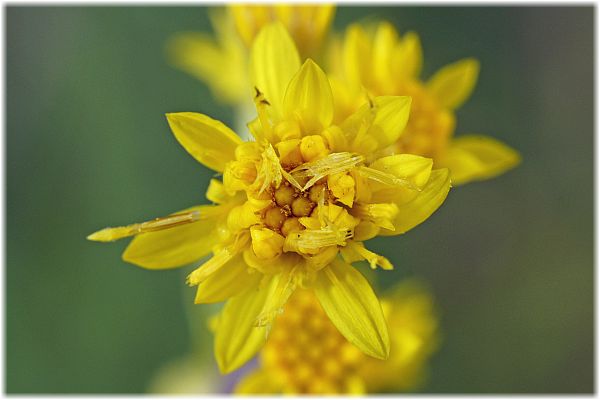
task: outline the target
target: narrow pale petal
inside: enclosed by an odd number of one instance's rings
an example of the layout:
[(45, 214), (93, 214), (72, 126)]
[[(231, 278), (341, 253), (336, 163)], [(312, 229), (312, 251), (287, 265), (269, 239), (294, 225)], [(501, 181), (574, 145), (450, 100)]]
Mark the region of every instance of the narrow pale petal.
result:
[(173, 113), (167, 114), (168, 122), (174, 135), (179, 142), (197, 161), (218, 172), (223, 172), (225, 168), (226, 163), (234, 159), (235, 148), (242, 143), (241, 139), (230, 129), (221, 122), (202, 114), (187, 112), (181, 113)]
[(395, 230), (393, 231), (381, 229), (380, 234), (385, 236), (401, 234), (413, 228), (423, 222), (430, 217), (432, 213), (436, 211), (445, 199), (451, 187), (449, 169), (433, 170), (429, 180), (418, 195), (408, 202), (403, 204), (398, 204), (398, 212), (393, 223)]
[(370, 70), (371, 54), (370, 42), (365, 32), (360, 24), (352, 24), (346, 29), (345, 38), (342, 51), (343, 62), (343, 66), (345, 73), (345, 77), (351, 85), (359, 85), (367, 83), (362, 80), (367, 77)]
[(489, 137), (477, 135), (464, 135), (452, 141), (448, 149), (446, 154), (442, 159), (440, 164), (450, 169), (453, 183), (459, 185), (467, 183), (471, 181), (489, 179), (499, 175), (516, 166), (520, 161), (520, 155), (513, 149), (499, 141)]
[(394, 55), (398, 41), (398, 35), (393, 25), (388, 22), (383, 22), (378, 25), (373, 39), (372, 68), (372, 73), (377, 83), (382, 86), (386, 84), (390, 84), (393, 80), (392, 62), (391, 61)]
[(213, 95), (227, 103), (238, 103), (245, 100), (250, 93), (247, 83), (248, 77), (246, 71), (243, 49), (231, 38), (227, 37), (219, 43), (210, 35), (194, 32), (185, 32), (176, 34), (168, 40), (166, 48), (168, 60), (174, 66), (202, 81), (209, 86)]
[(272, 107), (278, 117), (283, 113), (283, 100), (287, 86), (300, 67), (300, 59), (295, 44), (285, 28), (281, 23), (273, 23), (263, 28), (254, 41), (251, 51), (250, 66), (251, 75), (254, 86), (263, 94)]
[(396, 78), (417, 79), (421, 72), (423, 56), (422, 49), (419, 37), (415, 32), (409, 32), (405, 34), (396, 48), (393, 61), (393, 72)]
[(224, 374), (229, 373), (239, 368), (254, 356), (264, 344), (268, 333), (264, 327), (255, 327), (255, 321), (276, 286), (276, 280), (272, 279), (265, 287), (260, 285), (248, 290), (242, 294), (232, 298), (226, 303), (220, 315), (219, 321), (215, 335), (214, 350), (219, 370)]
[(323, 309), (340, 332), (347, 340), (369, 355), (381, 359), (387, 359), (390, 345), (388, 331), (381, 306), (375, 294), (367, 281), (357, 269), (339, 260), (334, 260), (329, 266), (320, 271), (314, 285), (315, 293)]
[(440, 69), (427, 83), (427, 88), (430, 94), (434, 96), (441, 105), (450, 109), (455, 109), (461, 106), (468, 98), (471, 94), (477, 81), (479, 70), (479, 62), (471, 57), (448, 65)]
[(254, 270), (250, 271), (242, 256), (240, 255), (230, 261), (220, 269), (215, 272), (199, 285), (195, 299), (196, 304), (221, 302), (237, 295), (241, 294), (250, 287), (257, 286), (262, 276), (263, 275)]
[(295, 118), (299, 123), (304, 134), (306, 135), (317, 134), (330, 125), (333, 118), (334, 107), (332, 90), (326, 75), (319, 66), (310, 59), (308, 59), (292, 79), (287, 88), (284, 99), (284, 115), (288, 118)]
[(123, 254), (123, 260), (148, 269), (162, 269), (179, 267), (198, 260), (207, 255), (218, 241), (218, 237), (214, 233), (216, 221), (223, 213), (218, 210), (227, 211), (219, 206), (197, 206), (175, 214), (179, 214), (196, 211), (202, 216), (206, 216), (195, 222), (176, 226), (167, 229), (138, 234), (131, 242)]

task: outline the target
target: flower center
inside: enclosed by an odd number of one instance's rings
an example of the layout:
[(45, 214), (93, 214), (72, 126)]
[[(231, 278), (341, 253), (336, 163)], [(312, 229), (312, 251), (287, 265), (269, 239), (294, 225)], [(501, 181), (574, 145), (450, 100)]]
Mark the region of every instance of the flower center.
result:
[(303, 230), (304, 226), (299, 222), (299, 218), (311, 216), (319, 201), (319, 195), (324, 194), (327, 200), (329, 192), (326, 183), (314, 185), (308, 191), (302, 191), (292, 186), (289, 182), (284, 180), (278, 189), (271, 188), (270, 192), (271, 196), (272, 204), (261, 212), (261, 220), (267, 227), (284, 236), (288, 236), (291, 232), (296, 231)]

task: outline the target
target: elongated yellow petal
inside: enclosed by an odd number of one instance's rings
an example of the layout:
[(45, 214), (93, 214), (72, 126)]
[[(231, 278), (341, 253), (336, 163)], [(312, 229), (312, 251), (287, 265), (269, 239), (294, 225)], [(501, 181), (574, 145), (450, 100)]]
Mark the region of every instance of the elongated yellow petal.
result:
[(291, 79), (300, 67), (300, 59), (295, 44), (285, 28), (281, 23), (277, 22), (264, 27), (255, 39), (251, 50), (250, 67), (251, 75), (254, 86), (260, 90), (272, 107), (278, 117), (283, 116), (283, 99), (288, 85)]
[(340, 332), (347, 340), (369, 355), (381, 359), (388, 359), (390, 345), (388, 331), (381, 306), (369, 283), (358, 270), (338, 259), (333, 261), (329, 266), (320, 271), (314, 284), (315, 293), (323, 309)]
[(396, 78), (413, 79), (417, 79), (421, 71), (423, 55), (419, 36), (414, 32), (409, 32), (405, 34), (396, 48), (393, 60), (393, 66), (392, 70)]
[(250, 93), (247, 82), (248, 78), (246, 71), (246, 60), (241, 43), (232, 42), (233, 38), (223, 38), (222, 43), (217, 43), (212, 36), (195, 32), (186, 32), (176, 34), (167, 41), (167, 56), (170, 63), (177, 68), (182, 70), (207, 84), (215, 97), (229, 103), (238, 103), (245, 100)]
[(273, 279), (277, 281), (277, 284), (275, 289), (265, 302), (264, 306), (256, 320), (256, 326), (265, 326), (269, 331), (277, 315), (281, 313), (285, 304), (298, 285), (299, 274), (297, 273), (298, 269), (292, 266), (288, 266), (282, 273), (276, 275)]
[(466, 135), (453, 140), (448, 148), (447, 153), (442, 159), (441, 164), (450, 169), (453, 183), (459, 185), (467, 183), (471, 181), (490, 179), (503, 173), (519, 164), (521, 158), (519, 154), (513, 149), (499, 141), (489, 137), (477, 135)]
[(131, 242), (123, 254), (123, 260), (148, 269), (161, 269), (179, 267), (198, 260), (208, 254), (218, 241), (218, 237), (214, 233), (216, 221), (226, 210), (218, 206), (199, 206), (184, 210), (175, 214), (182, 214), (192, 211), (197, 211), (200, 216), (206, 216), (195, 222), (176, 226), (161, 230), (138, 234)]
[(409, 96), (380, 96), (375, 98), (371, 104), (366, 104), (345, 120), (342, 124), (342, 129), (352, 136), (354, 136), (352, 143), (352, 150), (361, 154), (370, 153), (378, 149), (381, 149), (397, 141), (407, 124), (412, 100)]
[(346, 29), (345, 38), (342, 51), (343, 62), (343, 66), (345, 73), (345, 77), (351, 85), (358, 85), (365, 84), (364, 80), (369, 76), (371, 57), (371, 53), (370, 42), (367, 35), (360, 24), (352, 24)]
[(217, 330), (215, 334), (214, 350), (217, 362), (221, 373), (229, 373), (235, 370), (251, 359), (264, 344), (268, 333), (264, 327), (255, 327), (255, 321), (277, 284), (276, 279), (272, 279), (264, 287), (258, 286), (230, 299), (225, 305), (219, 319)]
[(269, 371), (261, 369), (257, 369), (244, 376), (234, 388), (234, 393), (240, 395), (261, 395), (270, 394), (272, 395), (281, 394), (283, 387), (277, 378)]
[(381, 86), (393, 82), (392, 67), (391, 61), (396, 49), (396, 47), (398, 40), (398, 35), (393, 25), (388, 22), (383, 22), (378, 24), (373, 40), (372, 61), (372, 74), (377, 83)]
[(250, 271), (242, 256), (240, 255), (230, 261), (220, 269), (215, 272), (199, 285), (195, 299), (195, 304), (221, 302), (237, 295), (241, 294), (250, 287), (255, 287), (261, 279), (262, 275), (256, 271)]
[(298, 120), (302, 130), (305, 135), (317, 134), (330, 125), (333, 118), (333, 97), (331, 87), (325, 74), (319, 66), (310, 59), (308, 59), (294, 76), (290, 82), (285, 94), (284, 101), (284, 115), (288, 118), (294, 118)]
[(427, 89), (431, 95), (435, 97), (441, 105), (450, 109), (455, 109), (461, 106), (467, 100), (475, 86), (478, 77), (479, 69), (479, 62), (471, 58), (467, 58), (448, 65), (440, 69), (427, 83)]
[(401, 234), (413, 228), (426, 220), (442, 204), (446, 197), (451, 186), (449, 170), (447, 169), (432, 170), (430, 178), (428, 182), (418, 195), (408, 202), (403, 204), (398, 204), (398, 212), (393, 223), (395, 231), (381, 229), (380, 234), (385, 236)]
[(230, 129), (221, 122), (202, 114), (187, 112), (181, 113), (173, 113), (167, 114), (167, 119), (173, 133), (181, 145), (198, 161), (210, 168), (219, 172), (223, 172), (228, 161), (234, 160), (235, 148), (242, 143), (241, 139)]
[[(406, 181), (409, 185), (395, 184), (386, 181), (382, 179), (371, 183), (372, 196), (371, 201), (380, 203), (393, 201), (396, 202), (406, 202), (418, 195), (420, 190), (429, 180), (433, 165), (433, 160), (415, 155), (407, 154), (399, 154), (380, 158), (370, 165), (370, 169), (376, 170), (391, 176), (396, 179)], [(373, 181), (376, 177), (371, 178)]]

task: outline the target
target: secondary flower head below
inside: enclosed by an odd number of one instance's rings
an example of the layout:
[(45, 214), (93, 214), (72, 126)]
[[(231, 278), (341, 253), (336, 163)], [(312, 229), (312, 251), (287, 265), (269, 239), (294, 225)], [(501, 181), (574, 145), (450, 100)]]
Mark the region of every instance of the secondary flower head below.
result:
[(259, 354), (259, 365), (242, 379), (236, 387), (236, 393), (251, 394), (284, 393), (293, 394), (376, 393), (384, 390), (403, 391), (414, 389), (422, 383), (425, 377), (425, 368), (428, 358), (438, 346), (437, 319), (431, 295), (419, 281), (407, 280), (398, 285), (390, 296), (382, 299), (385, 317), (390, 327), (391, 348), (389, 360), (378, 360), (366, 355), (344, 338), (332, 324), (312, 293), (306, 290), (297, 290), (286, 305), (284, 313), (278, 319), (266, 344)]
[(262, 347), (273, 323), (292, 293), (299, 287), (313, 291), (326, 314), (344, 337), (368, 355), (385, 359), (389, 352), (389, 336), (381, 307), (369, 283), (351, 263), (365, 260), (374, 268), (392, 269), (387, 259), (368, 250), (362, 242), (379, 235), (396, 235), (408, 231), (428, 218), (443, 202), (450, 187), (449, 171), (432, 169), (432, 160), (409, 154), (384, 155), (380, 153), (400, 137), (409, 115), (410, 98), (393, 96), (375, 97), (337, 126), (333, 124), (333, 95), (325, 73), (309, 58), (302, 66), (293, 42), (281, 24), (272, 24), (259, 34), (253, 46), (251, 68), (256, 88), (255, 101), (258, 117), (248, 125), (256, 141), (244, 142), (225, 125), (202, 114), (178, 113), (167, 115), (170, 127), (180, 144), (195, 158), (208, 167), (223, 174), (223, 180), (212, 179), (206, 195), (215, 205), (199, 206), (154, 221), (117, 228), (108, 228), (89, 236), (93, 240), (108, 241), (136, 234), (123, 256), (125, 260), (147, 268), (168, 268), (185, 265), (211, 253), (211, 257), (188, 276), (188, 284), (198, 286), (196, 303), (227, 302), (222, 313), (215, 340), (215, 353), (220, 370), (229, 372), (241, 366)]

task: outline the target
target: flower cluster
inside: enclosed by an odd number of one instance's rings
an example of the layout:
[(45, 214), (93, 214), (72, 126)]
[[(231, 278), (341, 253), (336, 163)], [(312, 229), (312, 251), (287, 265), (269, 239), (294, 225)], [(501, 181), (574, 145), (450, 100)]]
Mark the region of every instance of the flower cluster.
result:
[[(195, 303), (225, 303), (214, 325), (214, 353), (221, 373), (235, 371), (260, 352), (261, 366), (237, 386), (240, 393), (289, 392), (293, 393), (366, 392), (386, 388), (407, 389), (419, 383), (425, 361), (435, 347), (437, 326), (429, 295), (419, 286), (407, 285), (382, 303), (358, 266), (361, 261), (374, 269), (393, 270), (390, 260), (368, 249), (364, 243), (375, 237), (401, 235), (427, 220), (445, 200), (452, 182), (463, 183), (495, 176), (518, 164), (519, 155), (506, 145), (485, 136), (465, 135), (454, 140), (455, 110), (467, 99), (475, 85), (479, 68), (477, 61), (468, 58), (445, 67), (426, 82), (419, 81), (422, 53), (418, 36), (412, 32), (401, 37), (389, 23), (380, 23), (368, 31), (358, 24), (351, 25), (343, 36), (324, 43), (335, 10), (330, 6), (280, 6), (264, 7), (230, 6), (225, 13), (212, 15), (218, 38), (187, 32), (172, 39), (168, 47), (173, 64), (208, 82), (216, 96), (234, 105), (252, 104), (251, 118), (246, 119), (250, 140), (209, 116), (193, 112), (168, 113), (167, 120), (174, 137), (193, 158), (219, 174), (209, 182), (205, 197), (213, 204), (198, 205), (155, 220), (96, 231), (87, 239), (105, 242), (133, 236), (122, 259), (146, 269), (176, 268), (197, 262), (186, 283), (197, 288)], [(327, 73), (313, 60), (326, 55)]]

